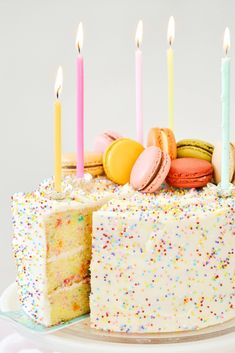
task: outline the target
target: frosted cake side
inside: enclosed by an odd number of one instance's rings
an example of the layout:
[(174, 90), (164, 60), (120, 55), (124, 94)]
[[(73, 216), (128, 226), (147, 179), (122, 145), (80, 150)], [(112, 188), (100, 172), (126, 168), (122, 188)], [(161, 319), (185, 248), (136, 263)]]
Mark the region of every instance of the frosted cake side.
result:
[(90, 299), (92, 327), (99, 329), (122, 332), (166, 332), (188, 330), (194, 330), (221, 323), (235, 317), (235, 273), (234, 260), (235, 238), (235, 195), (225, 198), (220, 198), (207, 190), (172, 190), (162, 190), (156, 195), (142, 195), (137, 193), (126, 199), (111, 201), (101, 209), (93, 214), (93, 238), (91, 272), (91, 295)]

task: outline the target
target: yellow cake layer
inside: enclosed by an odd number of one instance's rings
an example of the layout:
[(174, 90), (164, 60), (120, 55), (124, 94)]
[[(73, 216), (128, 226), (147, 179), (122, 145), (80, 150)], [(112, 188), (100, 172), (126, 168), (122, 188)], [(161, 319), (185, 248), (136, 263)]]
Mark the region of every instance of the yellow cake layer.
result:
[(45, 228), (47, 243), (47, 258), (59, 255), (64, 252), (77, 248), (81, 246), (90, 246), (91, 242), (92, 217), (91, 215), (92, 209), (86, 209), (81, 211), (79, 210), (70, 210), (63, 212), (55, 213), (49, 216), (45, 221)]
[(57, 324), (63, 321), (70, 320), (78, 316), (85, 314), (89, 312), (89, 302), (90, 284), (85, 282), (81, 282), (77, 284), (76, 283), (69, 287), (68, 287), (54, 291), (49, 297), (49, 300), (51, 308), (51, 325)]
[(70, 254), (63, 253), (60, 257), (56, 258), (55, 259), (51, 258), (47, 260), (46, 268), (48, 289), (48, 293), (50, 293), (58, 287), (72, 284), (75, 281), (79, 281), (83, 278), (87, 276), (91, 257), (91, 246), (85, 246), (87, 247), (75, 249), (75, 251), (71, 250)]

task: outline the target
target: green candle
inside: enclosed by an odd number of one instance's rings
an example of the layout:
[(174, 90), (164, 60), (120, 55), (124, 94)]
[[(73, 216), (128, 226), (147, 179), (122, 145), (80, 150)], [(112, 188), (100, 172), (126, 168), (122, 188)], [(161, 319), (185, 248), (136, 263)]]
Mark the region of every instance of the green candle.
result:
[(228, 56), (228, 52), (230, 45), (230, 33), (227, 27), (224, 34), (224, 44), (225, 56), (222, 60), (221, 68), (222, 80), (222, 96), (221, 94), (222, 102), (222, 157), (221, 184), (221, 188), (224, 190), (229, 188), (230, 179), (229, 176), (230, 172), (229, 161), (230, 135), (230, 67), (231, 61)]

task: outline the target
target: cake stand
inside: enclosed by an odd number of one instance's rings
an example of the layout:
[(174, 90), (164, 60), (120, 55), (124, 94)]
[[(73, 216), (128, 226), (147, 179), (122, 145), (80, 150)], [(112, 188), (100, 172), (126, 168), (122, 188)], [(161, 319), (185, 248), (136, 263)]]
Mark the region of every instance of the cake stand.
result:
[[(14, 323), (13, 324), (17, 331), (22, 335), (38, 344), (41, 348), (48, 349), (62, 353), (119, 353), (123, 352), (134, 353), (225, 353), (235, 353), (235, 319), (226, 323), (202, 330), (180, 333), (158, 334), (128, 334), (108, 333), (91, 329), (89, 325), (89, 317), (72, 326), (66, 327), (64, 329), (47, 334), (40, 334), (27, 329), (22, 325)], [(16, 287), (14, 283), (4, 291), (1, 297), (0, 304), (1, 311), (15, 311), (20, 308), (17, 300)]]

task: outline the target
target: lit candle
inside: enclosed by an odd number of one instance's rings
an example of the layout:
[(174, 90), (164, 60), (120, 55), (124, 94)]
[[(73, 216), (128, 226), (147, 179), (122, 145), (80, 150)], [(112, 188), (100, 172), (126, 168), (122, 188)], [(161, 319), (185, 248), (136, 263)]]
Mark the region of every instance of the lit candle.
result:
[(221, 66), (222, 84), (222, 96), (221, 94), (222, 102), (222, 160), (221, 183), (221, 188), (226, 190), (229, 186), (230, 180), (229, 174), (230, 174), (229, 160), (230, 138), (230, 67), (231, 61), (228, 56), (228, 52), (230, 47), (230, 32), (228, 28), (226, 28), (224, 34), (224, 40), (223, 44), (224, 46), (225, 56), (222, 60)]
[(76, 47), (78, 51), (77, 62), (76, 64), (77, 68), (77, 92), (76, 90), (77, 98), (77, 116), (76, 137), (77, 147), (76, 151), (77, 165), (76, 174), (78, 178), (82, 178), (84, 175), (84, 67), (83, 58), (81, 54), (81, 51), (83, 43), (83, 27), (81, 22), (78, 27), (76, 39)]
[(167, 51), (167, 58), (168, 78), (168, 124), (169, 128), (173, 130), (174, 128), (174, 54), (172, 46), (173, 44), (175, 33), (175, 23), (174, 18), (172, 15), (169, 20), (168, 27), (167, 39), (170, 46), (168, 50)]
[(55, 121), (54, 125), (55, 131), (55, 142), (54, 140), (55, 146), (55, 172), (54, 170), (55, 176), (55, 188), (56, 192), (61, 192), (61, 161), (62, 157), (61, 156), (62, 152), (61, 133), (61, 103), (59, 98), (62, 89), (63, 75), (62, 69), (63, 68), (59, 67), (57, 73), (55, 84), (55, 94), (56, 98), (55, 105), (55, 117), (54, 115)]
[(135, 64), (135, 68), (136, 90), (136, 125), (137, 141), (142, 144), (143, 144), (143, 67), (142, 52), (140, 48), (142, 42), (143, 32), (143, 22), (140, 20), (137, 26), (136, 35), (136, 43)]

